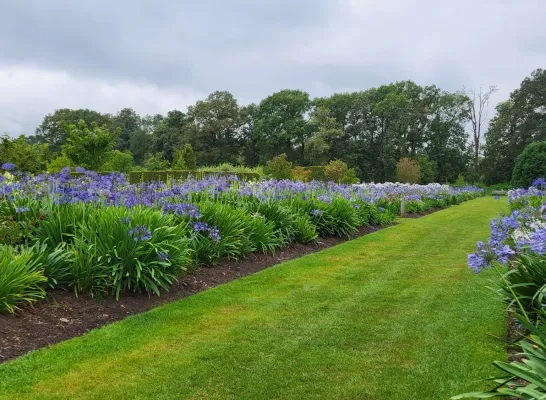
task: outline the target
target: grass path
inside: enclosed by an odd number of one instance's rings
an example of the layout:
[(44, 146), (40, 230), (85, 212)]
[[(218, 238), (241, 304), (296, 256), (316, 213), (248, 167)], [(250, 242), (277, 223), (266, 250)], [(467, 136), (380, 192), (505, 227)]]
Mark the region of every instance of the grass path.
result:
[(476, 241), (488, 237), (490, 219), (502, 210), (504, 204), (488, 196), (414, 220), (404, 220), (398, 225), (317, 253), (300, 258), (92, 332), (86, 335), (28, 355), (0, 366), (0, 399), (370, 399), (439, 400), (477, 388), (474, 381), (495, 372), (490, 365), (491, 360), (505, 358), (504, 346), (489, 335), (503, 336), (504, 332), (503, 306), (496, 301), (485, 287), (492, 273), (474, 275), (466, 266), (466, 254), (473, 250)]

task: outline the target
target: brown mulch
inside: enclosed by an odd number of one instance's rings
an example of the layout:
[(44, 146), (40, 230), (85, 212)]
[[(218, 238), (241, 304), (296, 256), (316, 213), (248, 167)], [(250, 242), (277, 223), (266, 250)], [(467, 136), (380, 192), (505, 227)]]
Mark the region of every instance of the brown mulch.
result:
[(99, 300), (86, 295), (75, 296), (72, 291), (52, 290), (45, 300), (12, 315), (0, 313), (0, 363), (19, 356), (32, 350), (51, 345), (83, 334), (90, 330), (115, 321), (121, 320), (130, 315), (141, 313), (159, 305), (174, 301), (259, 271), (279, 263), (309, 254), (376, 231), (384, 227), (364, 227), (350, 237), (332, 237), (320, 238), (317, 242), (306, 245), (298, 244), (291, 245), (273, 254), (252, 254), (240, 261), (223, 260), (212, 268), (204, 268), (185, 276), (160, 296), (141, 294), (128, 294), (117, 300), (110, 298)]

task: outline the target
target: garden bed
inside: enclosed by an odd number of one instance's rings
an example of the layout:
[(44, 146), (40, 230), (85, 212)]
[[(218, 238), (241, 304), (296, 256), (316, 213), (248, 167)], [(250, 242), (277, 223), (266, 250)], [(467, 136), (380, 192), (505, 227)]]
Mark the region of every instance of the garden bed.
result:
[(146, 294), (126, 294), (117, 302), (113, 297), (99, 300), (86, 295), (75, 296), (72, 291), (54, 290), (49, 293), (45, 301), (11, 315), (7, 314), (0, 314), (0, 363), (19, 356), (33, 350), (48, 346), (83, 334), (88, 331), (145, 311), (158, 306), (205, 290), (262, 270), (279, 263), (306, 255), (379, 230), (388, 226), (361, 227), (357, 233), (349, 237), (340, 237), (334, 236), (319, 239), (315, 242), (307, 245), (293, 244), (273, 254), (267, 253), (252, 254), (239, 261), (223, 260), (214, 267), (201, 269), (182, 278), (160, 297)]

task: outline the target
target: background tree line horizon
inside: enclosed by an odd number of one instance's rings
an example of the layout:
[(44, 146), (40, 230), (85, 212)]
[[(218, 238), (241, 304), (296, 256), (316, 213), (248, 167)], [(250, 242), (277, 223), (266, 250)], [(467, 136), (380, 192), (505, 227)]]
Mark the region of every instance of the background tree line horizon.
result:
[(140, 116), (132, 108), (125, 108), (114, 114), (106, 114), (87, 109), (59, 109), (45, 116), (33, 135), (14, 138), (4, 135), (0, 143), (0, 162), (14, 162), (19, 169), (35, 172), (56, 169), (63, 166), (82, 166), (93, 170), (170, 169), (189, 169), (226, 163), (251, 167), (261, 166), (282, 153), (294, 166), (321, 166), (336, 160), (344, 161), (361, 181), (396, 181), (400, 160), (413, 160), (419, 164), (422, 183), (437, 182), (453, 182), (462, 174), (468, 182), (492, 184), (510, 181), (517, 157), (529, 143), (546, 140), (546, 72), (538, 68), (505, 100), (498, 103), (486, 132), (481, 132), (486, 120), (487, 105), (497, 88), (491, 85), (487, 90), (448, 92), (434, 85), (422, 86), (408, 80), (350, 93), (335, 93), (328, 97), (311, 98), (306, 91), (287, 89), (276, 92), (256, 104), (241, 106), (229, 91), (216, 91), (183, 111), (173, 110), (165, 114)]

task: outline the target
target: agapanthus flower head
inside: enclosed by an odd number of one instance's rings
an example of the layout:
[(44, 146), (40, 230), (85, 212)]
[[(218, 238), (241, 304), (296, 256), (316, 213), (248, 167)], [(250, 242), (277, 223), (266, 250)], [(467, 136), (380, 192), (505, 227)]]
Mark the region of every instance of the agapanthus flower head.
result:
[(159, 252), (158, 254), (157, 252), (157, 256), (160, 261), (165, 263), (169, 262), (169, 257), (167, 253), (165, 252)]
[(191, 225), (192, 226), (194, 231), (197, 232), (205, 232), (209, 230), (209, 226), (208, 224), (204, 222), (199, 221), (197, 222), (192, 222)]
[(145, 226), (141, 225), (139, 225), (129, 231), (129, 235), (136, 241), (144, 241), (148, 240), (152, 238), (152, 235), (150, 231)]
[(23, 213), (27, 212), (31, 209), (28, 207), (16, 207), (15, 209), (16, 213), (20, 214)]
[(15, 169), (15, 165), (13, 163), (9, 162), (2, 164), (1, 168), (6, 171), (13, 171)]
[(328, 203), (332, 203), (332, 197), (325, 195), (320, 195), (316, 198), (320, 201)]
[(311, 215), (318, 216), (323, 215), (323, 210), (318, 209), (314, 209), (310, 211)]
[(206, 233), (213, 240), (217, 242), (220, 242), (221, 238), (219, 233), (219, 229), (217, 227), (211, 226), (204, 222), (198, 221), (197, 222), (193, 222), (190, 224), (193, 228), (194, 232), (201, 233)]
[(124, 224), (128, 224), (132, 222), (132, 217), (128, 216), (124, 216), (120, 218), (119, 221)]
[(511, 256), (515, 254), (515, 251), (508, 246), (509, 245), (504, 245), (504, 246), (494, 249), (495, 254), (497, 257), (497, 261), (502, 264), (506, 264)]
[(532, 233), (530, 239), (530, 247), (531, 251), (539, 255), (543, 255), (546, 254), (546, 229), (541, 229)]
[(81, 167), (77, 166), (79, 167), (76, 167), (76, 172), (81, 173), (85, 173), (87, 170), (85, 168)]
[(202, 215), (200, 214), (197, 206), (193, 204), (185, 203), (176, 204), (168, 203), (163, 206), (163, 211), (166, 213), (170, 212), (180, 216), (188, 216), (191, 218), (198, 219)]
[(535, 179), (532, 184), (532, 187), (537, 188), (546, 188), (546, 180), (544, 177), (540, 177), (536, 179)]
[(473, 253), (468, 255), (468, 265), (475, 273), (479, 273), (482, 270), (487, 267), (487, 262), (482, 254), (477, 253)]
[(219, 229), (217, 227), (213, 227), (209, 229), (209, 237), (213, 240), (218, 243), (221, 241), (221, 237), (219, 233)]

